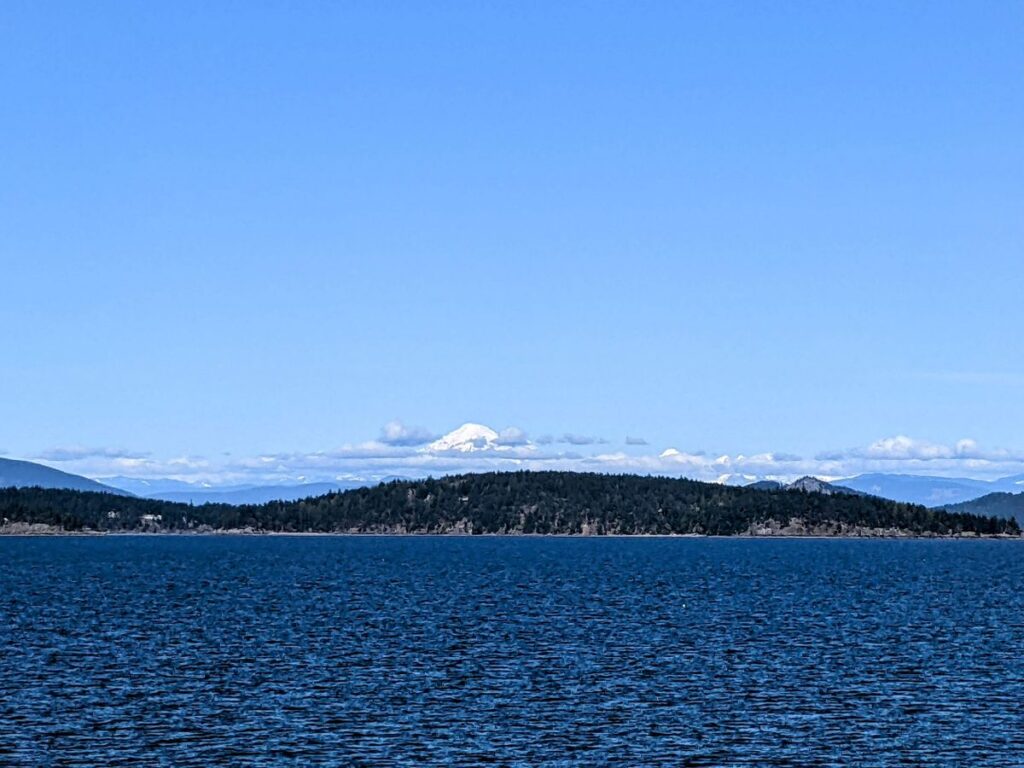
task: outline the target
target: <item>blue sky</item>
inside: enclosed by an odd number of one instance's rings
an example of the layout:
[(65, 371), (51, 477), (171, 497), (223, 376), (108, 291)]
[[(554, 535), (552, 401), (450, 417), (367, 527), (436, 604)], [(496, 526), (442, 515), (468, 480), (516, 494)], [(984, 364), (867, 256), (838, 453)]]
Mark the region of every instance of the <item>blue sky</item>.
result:
[[(361, 473), (345, 451), (410, 451), (467, 421), (516, 430), (557, 462), (620, 455), (607, 466), (660, 470), (659, 454), (801, 457), (798, 470), (858, 470), (862, 464), (827, 465), (829, 455), (868, 456), (872, 446), (898, 446), (892, 468), (979, 475), (1015, 469), (1024, 454), (1024, 246), (1024, 6), (1018, 3), (187, 3), (10, 3), (0, 8), (0, 299), (0, 450), (90, 474), (201, 474), (208, 479), (240, 477), (270, 455), (276, 477)], [(392, 446), (384, 426), (397, 420), (416, 437)], [(384, 456), (372, 471), (402, 470), (404, 458)], [(313, 470), (297, 456), (329, 456)]]

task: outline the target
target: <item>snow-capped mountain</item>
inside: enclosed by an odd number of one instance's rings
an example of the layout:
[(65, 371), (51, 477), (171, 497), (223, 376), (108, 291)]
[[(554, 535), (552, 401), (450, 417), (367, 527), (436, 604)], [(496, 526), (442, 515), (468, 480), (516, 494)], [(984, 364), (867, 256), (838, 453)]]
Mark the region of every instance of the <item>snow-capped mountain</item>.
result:
[(741, 486), (745, 486), (763, 479), (756, 475), (737, 473), (725, 473), (716, 477), (715, 482), (725, 485)]
[(480, 424), (466, 423), (427, 445), (426, 450), (430, 452), (447, 452), (451, 451), (465, 453), (488, 450), (496, 450), (502, 447), (498, 442), (499, 434), (494, 430)]

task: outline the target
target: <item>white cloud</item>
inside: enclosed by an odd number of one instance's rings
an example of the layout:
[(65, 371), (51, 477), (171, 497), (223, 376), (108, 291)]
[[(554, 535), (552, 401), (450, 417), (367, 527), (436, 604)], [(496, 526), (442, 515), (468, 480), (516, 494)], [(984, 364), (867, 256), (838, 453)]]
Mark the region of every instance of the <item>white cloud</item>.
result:
[(607, 443), (607, 440), (597, 437), (572, 433), (565, 433), (561, 438), (559, 442), (570, 444), (576, 446), (583, 446), (601, 444)]
[(41, 452), (33, 458), (51, 462), (59, 462), (76, 461), (93, 458), (118, 459), (143, 459), (150, 455), (148, 452), (138, 452), (115, 448), (92, 448), (81, 446), (53, 447)]
[(508, 427), (500, 432), (496, 441), (500, 445), (515, 447), (529, 445), (530, 443), (526, 432), (516, 427)]
[(676, 448), (624, 451), (586, 450), (595, 443), (591, 437), (570, 442), (571, 450), (562, 450), (545, 437), (531, 440), (524, 430), (511, 426), (499, 432), (477, 424), (467, 424), (430, 443), (422, 443), (427, 431), (393, 422), (382, 429), (381, 439), (346, 445), (327, 451), (276, 453), (244, 457), (221, 454), (214, 460), (187, 455), (162, 460), (143, 453), (106, 449), (63, 448), (42, 452), (38, 458), (72, 472), (94, 477), (170, 478), (212, 484), (297, 482), (301, 480), (376, 479), (393, 475), (415, 477), (465, 472), (529, 469), (548, 469), (655, 474), (724, 482), (747, 482), (758, 479), (792, 480), (804, 475), (836, 478), (871, 472), (904, 473), (992, 478), (1024, 473), (1024, 452), (985, 448), (969, 437), (947, 444), (899, 435), (881, 438), (858, 448), (824, 452), (808, 459), (786, 452), (718, 453)]
[(121, 476), (145, 478), (173, 478), (189, 476), (208, 476), (217, 481), (228, 474), (224, 465), (211, 463), (206, 458), (191, 456), (182, 456), (165, 459), (158, 459), (143, 455), (113, 456), (95, 452), (73, 458), (64, 454), (55, 454), (63, 458), (48, 458), (44, 459), (36, 457), (32, 459), (46, 465), (57, 465), (63, 471), (95, 478)]
[(942, 462), (946, 461), (1017, 462), (1024, 461), (1024, 452), (1015, 452), (1002, 449), (982, 449), (975, 440), (967, 438), (962, 439), (951, 445), (916, 439), (903, 435), (898, 435), (877, 440), (865, 447), (823, 453), (816, 456), (820, 461), (845, 462), (864, 461), (874, 465), (887, 462), (900, 463)]
[(402, 446), (416, 446), (428, 443), (436, 439), (435, 435), (425, 428), (416, 426), (410, 427), (405, 425), (397, 419), (386, 424), (381, 430), (380, 442), (387, 445)]
[(906, 436), (899, 436), (884, 438), (869, 445), (866, 450), (853, 452), (854, 454), (866, 458), (889, 459), (922, 459), (926, 460), (951, 457), (955, 453), (947, 446), (920, 440), (915, 440)]

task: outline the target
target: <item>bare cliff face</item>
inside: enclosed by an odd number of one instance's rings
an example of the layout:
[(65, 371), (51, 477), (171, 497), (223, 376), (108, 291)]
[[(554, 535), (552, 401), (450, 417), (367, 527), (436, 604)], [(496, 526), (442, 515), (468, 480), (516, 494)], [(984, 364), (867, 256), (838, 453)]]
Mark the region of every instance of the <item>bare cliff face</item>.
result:
[[(980, 538), (978, 533), (971, 531), (966, 531), (954, 534), (942, 535), (930, 532), (918, 533), (897, 527), (869, 527), (835, 522), (815, 525), (810, 525), (796, 517), (784, 523), (774, 520), (751, 524), (746, 532), (739, 535), (753, 537), (840, 537), (863, 538)], [(1009, 536), (1000, 534), (992, 536), (996, 538), (1012, 538)]]
[(846, 494), (858, 496), (862, 496), (867, 495), (862, 492), (824, 481), (812, 476), (805, 476), (784, 487), (789, 490), (797, 490), (808, 492), (820, 493), (825, 495)]
[(0, 535), (23, 536), (56, 535), (68, 533), (58, 526), (41, 523), (11, 522), (3, 519), (0, 523)]
[(746, 487), (759, 490), (794, 490), (812, 493), (820, 493), (825, 495), (846, 494), (862, 496), (867, 494), (856, 490), (833, 484), (812, 476), (805, 476), (791, 483), (787, 484), (776, 481), (761, 481), (750, 484)]

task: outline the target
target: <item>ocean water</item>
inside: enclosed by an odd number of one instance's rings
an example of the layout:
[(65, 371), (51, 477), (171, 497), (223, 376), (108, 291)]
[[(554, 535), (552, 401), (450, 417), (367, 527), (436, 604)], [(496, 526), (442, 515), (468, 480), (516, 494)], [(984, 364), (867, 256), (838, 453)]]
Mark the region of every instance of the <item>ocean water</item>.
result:
[(365, 537), (129, 537), (0, 539), (0, 765), (503, 766), (1024, 766), (1024, 545), (1002, 541), (912, 541)]

